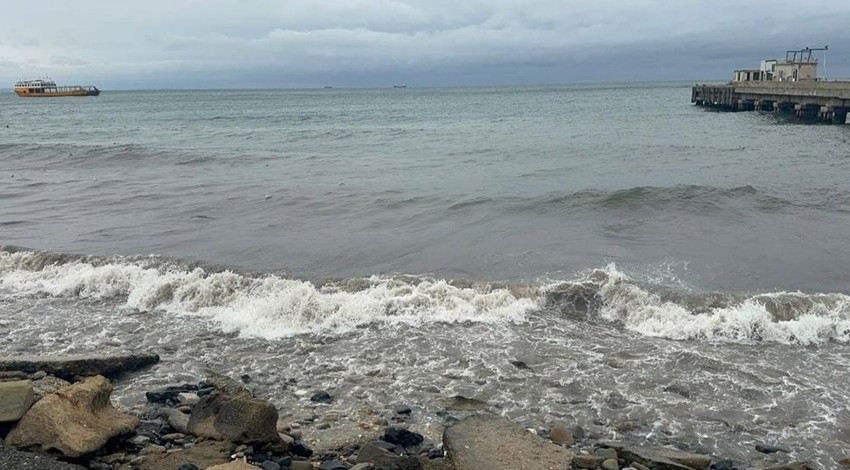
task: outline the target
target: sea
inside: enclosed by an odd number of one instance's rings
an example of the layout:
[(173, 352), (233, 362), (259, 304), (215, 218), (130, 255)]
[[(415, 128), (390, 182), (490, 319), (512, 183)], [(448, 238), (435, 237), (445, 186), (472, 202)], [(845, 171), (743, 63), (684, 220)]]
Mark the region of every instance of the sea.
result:
[[(247, 381), (258, 394), (275, 402), (284, 419), (316, 405), (308, 399), (315, 390), (328, 390), (335, 402), (315, 408), (319, 416), (331, 409), (344, 419), (370, 409), (379, 416), (401, 403), (413, 407), (409, 425), (437, 436), (450, 421), (445, 404), (463, 397), (538, 432), (559, 423), (579, 424), (591, 438), (670, 446), (757, 466), (803, 460), (830, 470), (850, 449), (850, 126), (805, 123), (763, 112), (722, 113), (691, 106), (689, 82), (505, 87), (246, 90), (103, 91), (97, 98), (27, 99), (0, 94), (0, 356), (157, 351), (162, 363), (117, 382), (113, 399), (127, 407), (143, 402), (146, 389), (200, 380), (209, 369)], [(766, 456), (754, 450), (756, 444), (777, 445), (790, 451)]]

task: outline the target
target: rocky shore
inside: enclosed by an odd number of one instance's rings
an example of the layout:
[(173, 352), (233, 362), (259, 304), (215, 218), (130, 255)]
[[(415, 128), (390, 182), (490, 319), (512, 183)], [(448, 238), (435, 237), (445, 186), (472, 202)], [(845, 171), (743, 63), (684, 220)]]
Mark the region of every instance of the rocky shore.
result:
[[(0, 469), (187, 470), (365, 470), (592, 469), (730, 470), (755, 468), (777, 470), (816, 470), (806, 462), (785, 462), (779, 457), (774, 463), (751, 468), (746, 462), (638, 443), (604, 440), (571, 423), (554, 423), (547, 429), (527, 429), (503, 417), (482, 411), (477, 400), (457, 396), (441, 413), (445, 429), (427, 432), (409, 424), (415, 407), (389, 404), (384, 408), (367, 409), (345, 415), (331, 409), (334, 399), (327, 391), (318, 390), (309, 398), (314, 407), (287, 411), (283, 419), (273, 404), (250, 391), (248, 375), (237, 380), (210, 371), (196, 383), (179, 384), (146, 392), (146, 402), (128, 409), (116, 409), (111, 400), (112, 380), (119, 380), (122, 373), (138, 370), (157, 362), (160, 357), (154, 354), (111, 357), (15, 358), (0, 361)], [(755, 448), (767, 456), (782, 456), (786, 449), (764, 443)], [(310, 439), (316, 430), (340, 431), (329, 439)]]

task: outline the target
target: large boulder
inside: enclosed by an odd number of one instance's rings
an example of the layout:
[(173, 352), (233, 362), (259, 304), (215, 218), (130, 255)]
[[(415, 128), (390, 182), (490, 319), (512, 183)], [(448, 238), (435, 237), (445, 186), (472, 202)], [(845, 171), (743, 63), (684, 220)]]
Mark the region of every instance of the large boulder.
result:
[(68, 356), (0, 358), (0, 371), (21, 371), (29, 373), (34, 373), (38, 371), (43, 371), (50, 375), (73, 381), (76, 377), (83, 377), (101, 375), (113, 378), (123, 372), (132, 372), (159, 362), (159, 355), (149, 353), (142, 353), (116, 356)]
[(443, 441), (447, 456), (457, 470), (498, 469), (528, 470), (570, 469), (572, 454), (561, 447), (545, 440), (502, 417), (485, 414), (467, 417), (444, 431)]
[(376, 470), (422, 470), (423, 466), (421, 462), (414, 456), (409, 456), (399, 455), (389, 451), (381, 441), (366, 443), (360, 449), (357, 456), (357, 464), (369, 463), (373, 465)]
[(112, 405), (110, 398), (112, 386), (104, 376), (95, 376), (48, 395), (38, 402), (28, 411), (7, 436), (6, 444), (22, 448), (31, 448), (44, 453), (59, 453), (68, 457), (78, 457), (100, 449), (110, 438), (132, 432), (139, 423), (138, 418), (117, 411)]
[(219, 393), (214, 393), (203, 397), (193, 408), (188, 424), (188, 431), (196, 436), (242, 443), (272, 443), (280, 440), (276, 427), (278, 419), (278, 412), (272, 403), (245, 395), (232, 396)]
[(20, 419), (28, 409), (32, 406), (34, 399), (33, 383), (29, 380), (16, 380), (12, 381), (0, 382), (0, 422), (16, 421)]

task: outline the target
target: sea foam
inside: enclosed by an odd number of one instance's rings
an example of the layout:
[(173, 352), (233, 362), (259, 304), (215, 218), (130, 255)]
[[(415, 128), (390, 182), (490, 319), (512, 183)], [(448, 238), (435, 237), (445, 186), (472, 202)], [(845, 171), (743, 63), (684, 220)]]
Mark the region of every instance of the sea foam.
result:
[(306, 281), (290, 279), (274, 275), (250, 276), (228, 271), (215, 272), (200, 268), (189, 269), (155, 258), (142, 259), (115, 257), (94, 261), (84, 258), (45, 264), (35, 258), (45, 255), (36, 252), (21, 251), (17, 252), (0, 252), (0, 284), (9, 296), (43, 295), (89, 299), (126, 299), (126, 307), (142, 312), (158, 310), (181, 316), (198, 316), (217, 322), (224, 331), (236, 331), (246, 335), (273, 338), (308, 333), (342, 333), (370, 324), (406, 324), (416, 326), (432, 322), (455, 323), (473, 322), (492, 323), (523, 322), (528, 312), (537, 308), (537, 302), (529, 298), (517, 298), (508, 289), (486, 287), (457, 287), (444, 280), (374, 276), (358, 282), (356, 288), (349, 288), (347, 283), (327, 283), (321, 286)]

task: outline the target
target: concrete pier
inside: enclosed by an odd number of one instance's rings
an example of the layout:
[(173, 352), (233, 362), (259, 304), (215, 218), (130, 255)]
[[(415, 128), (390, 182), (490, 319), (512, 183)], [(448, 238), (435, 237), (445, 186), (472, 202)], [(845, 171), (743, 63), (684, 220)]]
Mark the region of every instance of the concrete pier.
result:
[(801, 120), (816, 120), (840, 124), (848, 123), (847, 118), (850, 107), (850, 81), (758, 81), (736, 82), (725, 85), (698, 85), (693, 87), (691, 102), (698, 105), (729, 111), (772, 111), (776, 113), (792, 113)]

